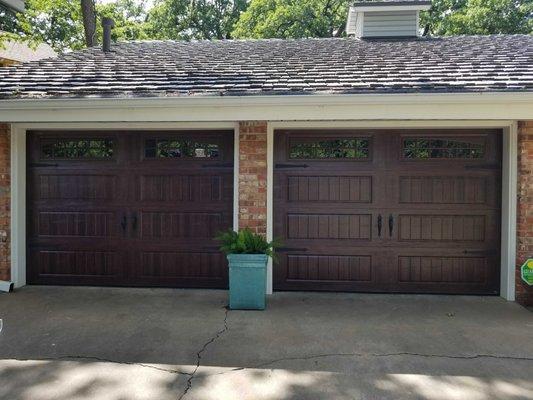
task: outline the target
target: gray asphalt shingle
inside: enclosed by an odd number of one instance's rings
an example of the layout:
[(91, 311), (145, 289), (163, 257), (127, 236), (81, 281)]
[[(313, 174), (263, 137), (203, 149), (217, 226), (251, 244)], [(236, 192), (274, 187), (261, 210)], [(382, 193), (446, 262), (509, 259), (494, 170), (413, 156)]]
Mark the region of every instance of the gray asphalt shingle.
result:
[(57, 58), (28, 63), (15, 67), (0, 69), (0, 98), (119, 97), (168, 97), (202, 95), (253, 95), (381, 93), (472, 92), (503, 91), (533, 91), (533, 36), (521, 35), (493, 35), (489, 36), (462, 36), (442, 38), (402, 39), (380, 39), (366, 40), (347, 38), (285, 40), (209, 41), (188, 42), (174, 41), (128, 42), (113, 44), (111, 53), (104, 53), (97, 47), (63, 55)]

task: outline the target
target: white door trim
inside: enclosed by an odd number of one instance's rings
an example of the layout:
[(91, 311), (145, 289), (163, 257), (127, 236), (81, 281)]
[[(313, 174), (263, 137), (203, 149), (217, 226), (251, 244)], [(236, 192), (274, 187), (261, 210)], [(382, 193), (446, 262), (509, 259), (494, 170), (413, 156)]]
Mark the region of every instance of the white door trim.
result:
[(16, 287), (20, 287), (26, 285), (26, 129), (12, 125), (11, 130), (11, 214), (10, 218), (11, 230), (11, 279)]
[[(273, 169), (274, 131), (278, 129), (293, 129), (304, 128), (358, 129), (365, 128), (382, 129), (428, 128), (498, 128), (503, 130), (502, 189), (501, 264), (500, 296), (510, 301), (515, 301), (516, 219), (517, 167), (517, 143), (518, 133), (516, 121), (446, 120), (420, 121), (407, 120), (389, 121), (273, 121), (268, 123), (267, 136), (268, 140), (267, 203), (267, 240), (273, 240)], [(270, 262), (268, 273), (269, 281), (267, 286), (272, 294), (273, 276), (272, 265)]]
[(107, 130), (111, 129), (122, 130), (192, 130), (215, 129), (229, 129), (234, 130), (235, 134), (234, 150), (235, 154), (234, 177), (234, 199), (233, 222), (234, 229), (238, 227), (238, 153), (239, 147), (238, 124), (231, 122), (202, 123), (45, 123), (11, 124), (11, 253), (11, 279), (18, 288), (26, 285), (26, 175), (26, 139), (28, 130), (58, 130), (62, 129), (77, 130)]

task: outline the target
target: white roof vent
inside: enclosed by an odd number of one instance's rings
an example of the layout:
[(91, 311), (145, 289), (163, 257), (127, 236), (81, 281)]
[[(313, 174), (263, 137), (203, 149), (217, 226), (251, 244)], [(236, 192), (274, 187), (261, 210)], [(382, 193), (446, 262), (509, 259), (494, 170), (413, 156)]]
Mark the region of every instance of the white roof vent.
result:
[(420, 36), (419, 21), (419, 12), (425, 10), (429, 10), (431, 6), (431, 0), (382, 0), (378, 1), (362, 1), (354, 3), (350, 8), (346, 28), (346, 32), (351, 35), (362, 38), (415, 37)]

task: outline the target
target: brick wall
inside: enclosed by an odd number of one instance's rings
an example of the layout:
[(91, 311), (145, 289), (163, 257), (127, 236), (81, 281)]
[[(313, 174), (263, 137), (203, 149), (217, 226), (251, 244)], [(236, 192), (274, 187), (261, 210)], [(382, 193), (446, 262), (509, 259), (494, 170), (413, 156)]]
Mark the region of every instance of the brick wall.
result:
[(525, 305), (533, 305), (533, 288), (524, 283), (521, 279), (520, 274), (520, 268), (526, 259), (533, 257), (533, 121), (519, 122), (518, 143), (518, 176), (517, 235), (517, 260), (516, 283), (516, 297), (518, 302)]
[(241, 122), (239, 125), (239, 229), (248, 227), (255, 232), (266, 235), (266, 228), (267, 222), (266, 218), (267, 210), (266, 206), (267, 198), (267, 123), (264, 121), (255, 121), (251, 122)]
[(0, 124), (0, 231), (6, 231), (8, 240), (5, 242), (0, 241), (0, 280), (10, 280), (10, 248), (9, 244), (10, 230), (10, 135), (9, 126), (5, 124)]

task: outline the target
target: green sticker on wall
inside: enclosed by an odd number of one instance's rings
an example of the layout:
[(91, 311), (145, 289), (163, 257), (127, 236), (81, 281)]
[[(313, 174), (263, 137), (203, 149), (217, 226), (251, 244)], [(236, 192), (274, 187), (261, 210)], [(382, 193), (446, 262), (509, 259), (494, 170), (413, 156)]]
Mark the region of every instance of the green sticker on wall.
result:
[(529, 286), (533, 285), (533, 259), (529, 259), (522, 265), (521, 270), (521, 276), (523, 281), (526, 282)]

